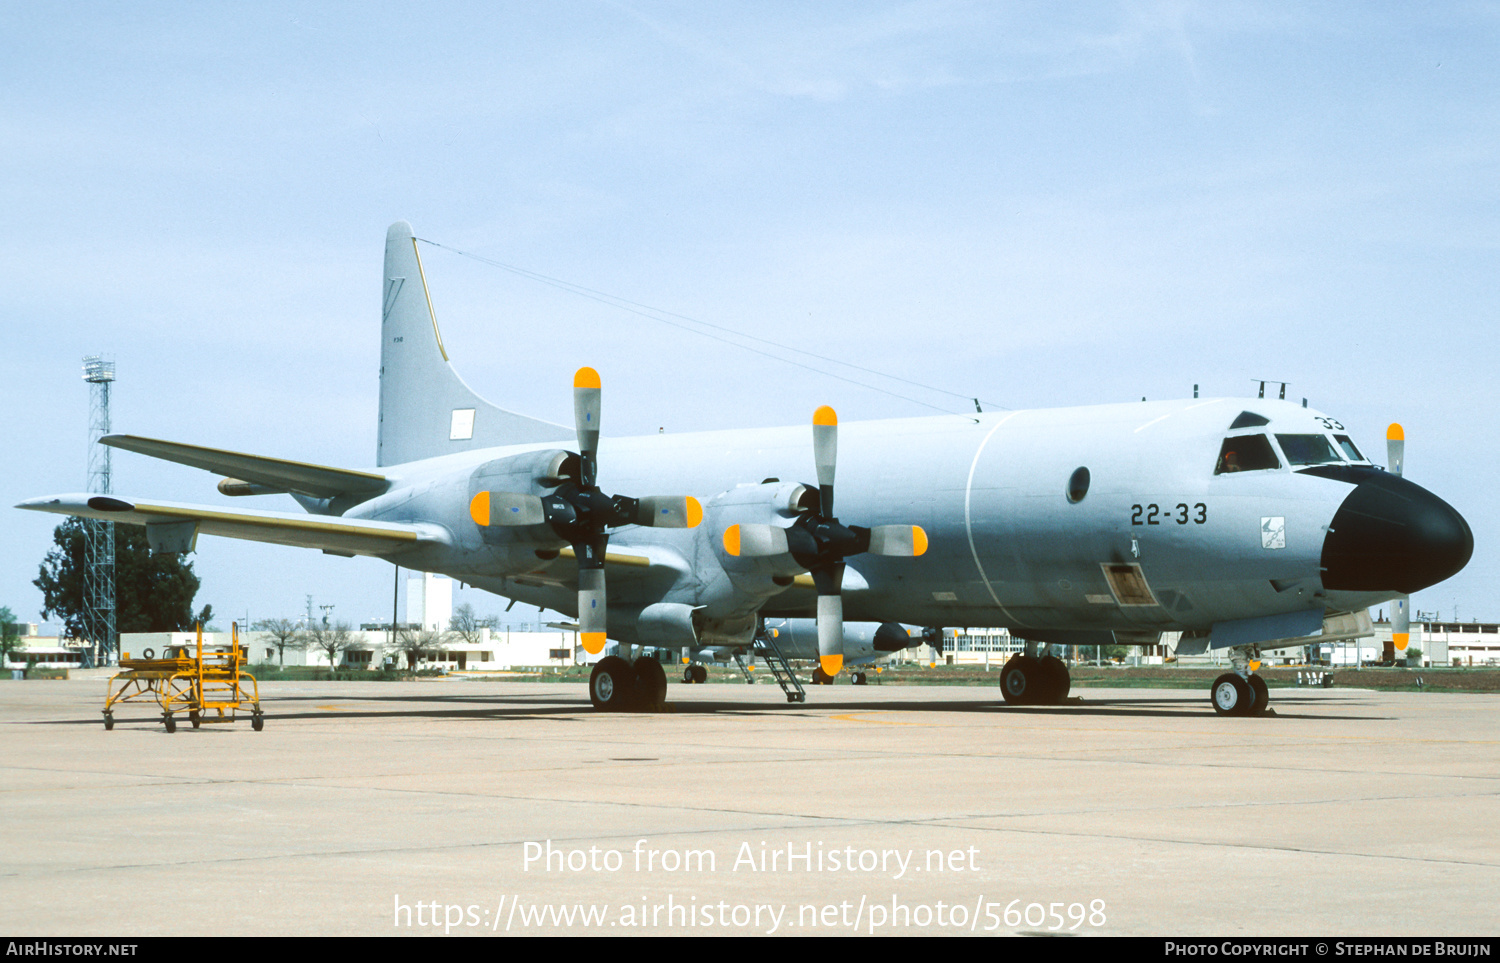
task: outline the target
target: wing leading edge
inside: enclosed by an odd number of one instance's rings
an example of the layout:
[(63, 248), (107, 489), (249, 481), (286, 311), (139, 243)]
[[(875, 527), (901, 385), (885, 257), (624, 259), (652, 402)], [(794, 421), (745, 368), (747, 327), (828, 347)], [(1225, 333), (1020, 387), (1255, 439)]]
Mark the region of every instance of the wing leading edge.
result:
[(142, 525), (180, 551), (190, 550), (197, 534), (208, 534), (326, 551), (346, 555), (385, 556), (425, 544), (446, 544), (449, 540), (445, 528), (423, 523), (407, 524), (263, 511), (229, 511), (205, 506), (159, 501), (146, 501), (101, 495), (69, 494), (32, 499), (19, 504), (17, 508)]

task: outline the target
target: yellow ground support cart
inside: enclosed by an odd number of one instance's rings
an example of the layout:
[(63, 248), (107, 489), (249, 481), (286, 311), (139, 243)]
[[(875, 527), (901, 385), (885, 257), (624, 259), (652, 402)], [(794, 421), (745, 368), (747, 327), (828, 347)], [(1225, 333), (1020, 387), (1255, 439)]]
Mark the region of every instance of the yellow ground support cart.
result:
[(166, 731), (176, 731), (175, 713), (185, 711), (194, 729), (205, 723), (234, 722), (241, 707), (249, 705), (253, 730), (260, 731), (264, 724), (255, 677), (241, 670), (247, 653), (238, 640), (238, 626), (233, 624), (230, 646), (211, 646), (205, 651), (201, 624), (198, 628), (195, 646), (171, 646), (159, 657), (147, 648), (140, 658), (123, 658), (120, 664), (122, 671), (110, 679), (103, 715), (106, 731), (114, 727), (113, 709), (118, 703), (152, 700), (160, 706)]

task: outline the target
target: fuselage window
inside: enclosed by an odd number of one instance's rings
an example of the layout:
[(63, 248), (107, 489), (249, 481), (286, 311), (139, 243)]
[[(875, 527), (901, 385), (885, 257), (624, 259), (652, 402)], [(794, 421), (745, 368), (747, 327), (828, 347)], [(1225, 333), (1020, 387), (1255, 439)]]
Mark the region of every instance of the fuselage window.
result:
[(1270, 419), (1249, 411), (1242, 411), (1230, 426), (1231, 431), (1243, 428), (1256, 427), (1268, 424)]
[(1081, 501), (1087, 494), (1090, 482), (1090, 471), (1085, 467), (1079, 467), (1071, 475), (1067, 489), (1067, 498), (1069, 502), (1075, 504)]
[(1325, 435), (1317, 434), (1277, 434), (1276, 438), (1289, 462), (1293, 465), (1337, 464), (1342, 461)]
[(1215, 470), (1216, 475), (1236, 472), (1272, 469), (1278, 469), (1282, 466), (1266, 436), (1259, 434), (1248, 435), (1226, 438), (1222, 444)]
[(1336, 435), (1335, 438), (1341, 448), (1346, 456), (1351, 461), (1362, 461), (1366, 460), (1356, 447), (1349, 436), (1345, 435)]

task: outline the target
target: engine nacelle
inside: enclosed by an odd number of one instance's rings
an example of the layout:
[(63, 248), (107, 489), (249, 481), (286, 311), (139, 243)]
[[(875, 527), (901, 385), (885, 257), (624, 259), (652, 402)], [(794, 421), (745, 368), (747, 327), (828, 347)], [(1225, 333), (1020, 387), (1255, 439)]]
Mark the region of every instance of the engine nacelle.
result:
[[(562, 483), (576, 477), (578, 469), (578, 455), (562, 450), (540, 450), (488, 461), (471, 472), (469, 483), (469, 498), (471, 502), (480, 492), (499, 492), (538, 496), (545, 496)], [(492, 546), (508, 546), (525, 547), (528, 552), (555, 550), (566, 544), (545, 520), (539, 519), (533, 525), (478, 525), (484, 542)]]

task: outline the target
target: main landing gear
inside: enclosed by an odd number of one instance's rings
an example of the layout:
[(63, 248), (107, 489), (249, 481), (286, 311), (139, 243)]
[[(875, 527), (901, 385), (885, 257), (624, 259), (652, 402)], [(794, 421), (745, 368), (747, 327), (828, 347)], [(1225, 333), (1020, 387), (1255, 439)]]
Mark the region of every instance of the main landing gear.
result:
[(682, 680), (684, 684), (705, 684), (707, 677), (707, 671), (705, 666), (694, 663), (684, 667)]
[(1258, 648), (1253, 646), (1231, 648), (1230, 657), (1236, 671), (1223, 674), (1214, 680), (1211, 690), (1211, 702), (1217, 714), (1228, 716), (1264, 715), (1268, 707), (1269, 695), (1267, 683), (1261, 677), (1250, 670), (1249, 663), (1259, 658)]
[(660, 662), (650, 657), (641, 657), (631, 663), (618, 656), (607, 656), (596, 663), (591, 674), (589, 690), (592, 704), (598, 711), (658, 711), (665, 703), (667, 680)]
[(1070, 675), (1062, 660), (1052, 655), (1039, 656), (1027, 653), (1014, 655), (1004, 666), (1001, 673), (1001, 689), (1007, 703), (1026, 706), (1047, 705), (1062, 705), (1066, 700), (1071, 687)]

